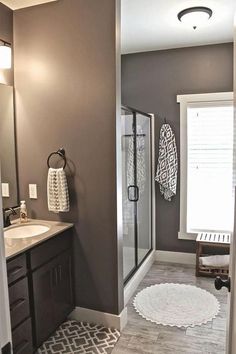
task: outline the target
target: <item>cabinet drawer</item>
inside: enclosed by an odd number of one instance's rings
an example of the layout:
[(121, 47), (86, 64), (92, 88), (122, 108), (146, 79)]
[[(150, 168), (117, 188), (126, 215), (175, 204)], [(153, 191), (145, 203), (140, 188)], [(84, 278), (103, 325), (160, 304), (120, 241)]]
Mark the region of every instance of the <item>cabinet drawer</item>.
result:
[(22, 278), (24, 279), (20, 280), (13, 285), (9, 287), (9, 296), (10, 306), (11, 324), (12, 328), (14, 328), (20, 323), (27, 318), (30, 317), (29, 297), (28, 288), (28, 283), (27, 278)]
[(30, 318), (24, 322), (12, 332), (13, 352), (13, 354), (32, 354), (33, 352), (32, 335), (32, 331), (31, 320)]
[(55, 257), (59, 254), (71, 247), (72, 243), (72, 235), (71, 230), (68, 230), (58, 235), (36, 247), (30, 251), (30, 261), (31, 269), (33, 270), (39, 267), (43, 264), (47, 262), (51, 259)]
[(27, 255), (23, 254), (22, 255), (15, 258), (7, 262), (7, 268), (8, 284), (10, 284), (15, 281), (26, 275), (27, 271), (26, 260), (26, 256)]

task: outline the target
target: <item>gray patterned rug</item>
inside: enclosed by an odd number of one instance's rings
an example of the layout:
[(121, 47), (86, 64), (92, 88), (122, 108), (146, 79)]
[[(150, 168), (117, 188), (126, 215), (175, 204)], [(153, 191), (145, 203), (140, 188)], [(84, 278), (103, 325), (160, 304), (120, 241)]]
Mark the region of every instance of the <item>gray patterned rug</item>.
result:
[(106, 354), (110, 354), (120, 336), (119, 331), (114, 329), (106, 328), (102, 326), (80, 322), (72, 321), (68, 320), (61, 325), (57, 330), (54, 335), (49, 338), (46, 342), (45, 341), (39, 350), (38, 348), (37, 354)]

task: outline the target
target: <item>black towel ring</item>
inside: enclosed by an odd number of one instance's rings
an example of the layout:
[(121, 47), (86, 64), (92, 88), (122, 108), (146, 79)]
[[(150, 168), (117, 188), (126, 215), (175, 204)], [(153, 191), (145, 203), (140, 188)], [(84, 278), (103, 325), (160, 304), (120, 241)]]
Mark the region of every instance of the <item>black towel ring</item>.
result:
[(52, 152), (48, 157), (47, 162), (48, 169), (49, 167), (50, 169), (50, 158), (54, 155), (58, 155), (64, 160), (64, 164), (63, 169), (65, 169), (67, 163), (65, 155), (65, 149), (63, 148), (61, 148), (57, 151)]

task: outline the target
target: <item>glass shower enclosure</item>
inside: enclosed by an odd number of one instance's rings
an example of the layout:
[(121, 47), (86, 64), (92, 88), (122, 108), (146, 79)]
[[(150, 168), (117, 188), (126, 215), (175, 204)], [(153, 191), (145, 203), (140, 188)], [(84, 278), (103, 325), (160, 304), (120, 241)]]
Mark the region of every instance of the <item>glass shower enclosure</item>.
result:
[(122, 134), (122, 195), (123, 217), (123, 275), (125, 284), (131, 278), (152, 250), (152, 164), (152, 146), (151, 115), (141, 112), (126, 106), (122, 106), (121, 128)]

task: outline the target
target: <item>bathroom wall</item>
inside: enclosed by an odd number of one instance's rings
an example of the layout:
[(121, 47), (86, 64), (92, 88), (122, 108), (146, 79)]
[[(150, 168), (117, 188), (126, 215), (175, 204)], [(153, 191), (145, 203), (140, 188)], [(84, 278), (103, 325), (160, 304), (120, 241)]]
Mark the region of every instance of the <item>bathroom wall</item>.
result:
[[(13, 11), (1, 3), (0, 4), (0, 39), (2, 39), (10, 43), (14, 42), (13, 41)], [(2, 84), (13, 85), (13, 69), (0, 69), (0, 83)]]
[[(156, 159), (157, 157), (158, 143), (160, 126), (163, 122), (165, 116), (167, 120), (171, 125), (176, 135), (177, 145), (179, 151), (180, 135), (179, 106), (176, 102), (176, 95), (181, 94), (188, 94), (227, 91), (233, 91), (233, 47), (232, 43), (168, 50), (131, 54), (122, 56), (122, 103), (141, 110), (145, 112), (154, 113), (156, 116), (155, 124), (156, 148)], [(161, 196), (157, 187), (156, 212), (157, 249), (162, 250), (185, 252), (195, 252), (195, 243), (191, 241), (178, 240), (177, 234), (179, 230), (179, 205), (180, 201), (179, 186), (178, 182), (178, 188), (177, 195), (171, 203), (166, 201)], [(178, 179), (182, 177), (179, 174)]]
[[(119, 66), (119, 57), (116, 52), (116, 27), (119, 23), (119, 0), (61, 0), (57, 2), (16, 11), (14, 15), (15, 67), (17, 142), (19, 173), (20, 197), (26, 200), (30, 214), (33, 218), (68, 221), (75, 223), (75, 245), (76, 305), (105, 312), (118, 314), (122, 308), (122, 270), (118, 255), (118, 246), (116, 216), (116, 109), (121, 106), (116, 94), (116, 71)], [(50, 153), (64, 146), (68, 162), (66, 172), (68, 176), (71, 206), (70, 212), (58, 215), (48, 212), (46, 191), (47, 171), (47, 158)], [(38, 200), (28, 200), (28, 183), (36, 183), (38, 187)]]

